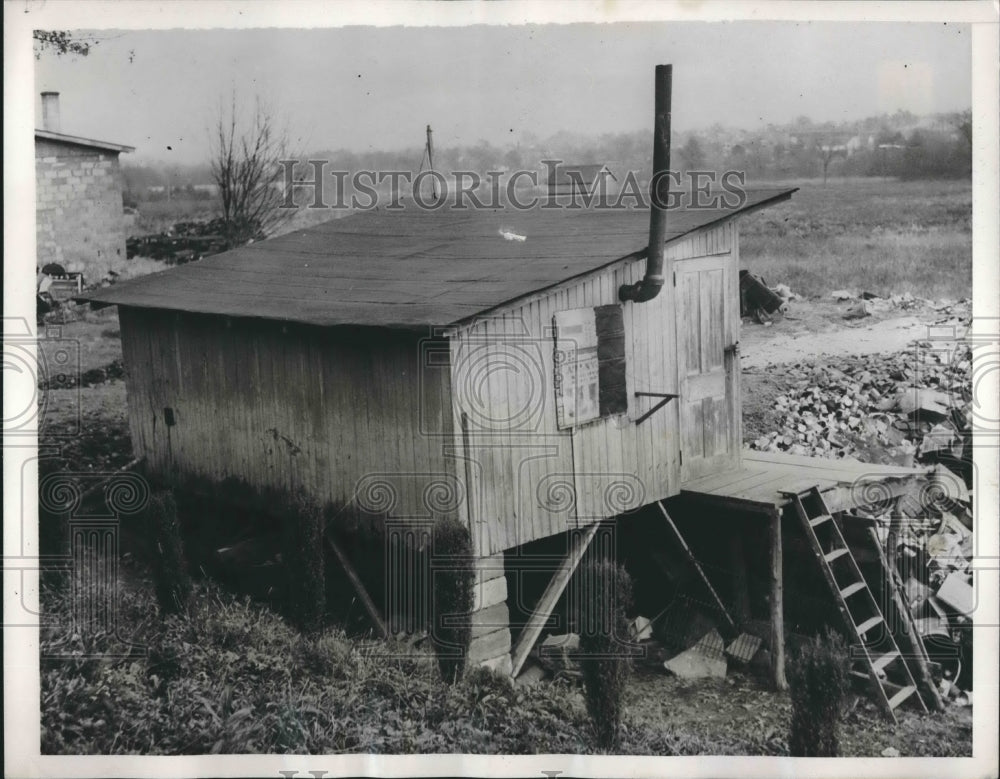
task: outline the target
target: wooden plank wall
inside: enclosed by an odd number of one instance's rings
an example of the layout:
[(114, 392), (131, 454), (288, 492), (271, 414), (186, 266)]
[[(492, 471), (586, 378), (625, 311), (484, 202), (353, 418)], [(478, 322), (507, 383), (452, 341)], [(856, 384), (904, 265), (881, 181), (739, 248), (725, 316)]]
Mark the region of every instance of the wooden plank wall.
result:
[(483, 317), (453, 335), (451, 341), (454, 428), (463, 434), (456, 436), (456, 447), (467, 460), (462, 470), (470, 472), (468, 514), (479, 554), (490, 554), (610, 517), (680, 492), (678, 404), (672, 402), (637, 426), (634, 421), (658, 401), (653, 398), (634, 398), (634, 391), (677, 393), (676, 330), (671, 264), (675, 261), (732, 251), (735, 227), (732, 220), (669, 245), (666, 249), (666, 285), (657, 298), (642, 304), (624, 303), (629, 413), (580, 426), (569, 432), (557, 429), (553, 382), (554, 366), (553, 317), (556, 311), (618, 303), (618, 286), (638, 281), (645, 271), (645, 260), (628, 261), (538, 295)]
[[(135, 452), (159, 471), (175, 469), (217, 479), (234, 476), (252, 485), (305, 489), (322, 501), (347, 502), (357, 495), (366, 508), (385, 508), (392, 517), (422, 519), (456, 513), (462, 489), (454, 474), (454, 464), (444, 457), (445, 443), (453, 441), (447, 344), (430, 348), (439, 356), (428, 366), (427, 347), (416, 334), (393, 331), (347, 331), (154, 310), (120, 307), (130, 424)], [(163, 409), (172, 408), (176, 424), (167, 427)]]

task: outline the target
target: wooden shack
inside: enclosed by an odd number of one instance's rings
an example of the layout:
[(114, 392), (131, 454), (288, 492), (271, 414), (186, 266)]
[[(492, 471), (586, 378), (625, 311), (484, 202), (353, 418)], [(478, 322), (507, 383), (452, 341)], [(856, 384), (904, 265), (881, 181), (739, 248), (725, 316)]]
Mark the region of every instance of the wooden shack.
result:
[[(644, 211), (366, 212), (90, 293), (91, 302), (118, 305), (128, 380), (129, 419), (136, 452), (155, 470), (176, 469), (216, 479), (235, 476), (251, 484), (305, 488), (322, 500), (347, 502), (386, 483), (393, 494), (392, 513), (402, 517), (427, 516), (428, 484), (462, 495), (452, 510), (471, 525), (481, 554), (492, 554), (678, 493), (682, 481), (739, 463), (737, 312), (737, 217), (789, 197), (791, 189), (750, 191), (742, 208), (673, 211), (665, 251), (670, 282), (656, 299), (640, 305), (619, 302), (618, 288), (641, 279), (645, 270)], [(525, 236), (523, 241), (505, 240), (502, 230)], [(662, 404), (663, 396), (680, 394), (679, 403)], [(563, 486), (577, 494), (566, 501)]]

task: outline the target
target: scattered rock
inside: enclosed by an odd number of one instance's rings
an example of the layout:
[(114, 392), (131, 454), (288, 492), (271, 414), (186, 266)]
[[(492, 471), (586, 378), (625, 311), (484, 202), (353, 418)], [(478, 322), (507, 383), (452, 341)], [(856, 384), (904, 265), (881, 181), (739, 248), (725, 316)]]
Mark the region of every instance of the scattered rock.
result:
[(519, 686), (528, 686), (539, 682), (546, 678), (547, 672), (544, 666), (530, 659), (525, 662), (525, 664), (515, 680), (515, 684)]
[(843, 315), (843, 319), (851, 320), (864, 318), (870, 316), (872, 312), (871, 306), (867, 302), (863, 301), (850, 307)]
[[(942, 464), (962, 476), (968, 471), (962, 458), (971, 459), (971, 447), (965, 447), (965, 436), (971, 433), (971, 349), (954, 341), (933, 350), (914, 347), (913, 352), (885, 355), (846, 356), (822, 362), (803, 362), (780, 366), (790, 390), (774, 399), (782, 427), (752, 440), (750, 448), (762, 451), (789, 452), (812, 456), (849, 457), (872, 463), (911, 465), (917, 460)], [(937, 356), (922, 358), (919, 373), (911, 368), (918, 356), (929, 352)], [(948, 438), (950, 429), (952, 438), (944, 448), (937, 448)]]
[(894, 747), (888, 747), (881, 751), (881, 755), (884, 757), (900, 757), (900, 751)]
[(648, 618), (641, 616), (637, 616), (630, 626), (630, 633), (633, 640), (638, 641), (642, 641), (652, 637), (652, 623)]
[(579, 635), (574, 633), (549, 635), (538, 648), (538, 660), (543, 668), (554, 675), (561, 673), (567, 673), (574, 674), (579, 673), (579, 665), (572, 655), (579, 651), (580, 641)]

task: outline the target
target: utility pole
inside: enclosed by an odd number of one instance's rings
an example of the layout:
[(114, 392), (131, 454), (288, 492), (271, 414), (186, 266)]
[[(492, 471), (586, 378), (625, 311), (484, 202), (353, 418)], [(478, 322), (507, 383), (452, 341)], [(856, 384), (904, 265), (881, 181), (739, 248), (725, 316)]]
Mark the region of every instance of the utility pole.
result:
[[(428, 159), (429, 169), (432, 173), (434, 169), (433, 158), (433, 143), (431, 126), (428, 124), (426, 128), (426, 150)], [(435, 181), (432, 176), (432, 196), (435, 202), (437, 201), (438, 197)]]

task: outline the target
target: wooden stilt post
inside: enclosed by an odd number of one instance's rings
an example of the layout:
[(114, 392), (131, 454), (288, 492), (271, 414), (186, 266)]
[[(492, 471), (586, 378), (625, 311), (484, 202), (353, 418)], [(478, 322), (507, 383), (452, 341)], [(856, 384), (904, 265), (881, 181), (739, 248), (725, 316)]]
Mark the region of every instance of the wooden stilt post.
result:
[(748, 582), (747, 569), (742, 536), (742, 526), (737, 523), (732, 523), (729, 529), (729, 540), (730, 562), (732, 574), (732, 597), (734, 621), (739, 625), (745, 624), (750, 619), (750, 601), (748, 589)]
[(785, 668), (783, 605), (782, 539), (781, 532), (781, 509), (775, 508), (769, 515), (770, 535), (770, 558), (771, 570), (770, 603), (771, 641), (771, 668), (773, 684), (776, 690), (781, 691), (788, 689)]

